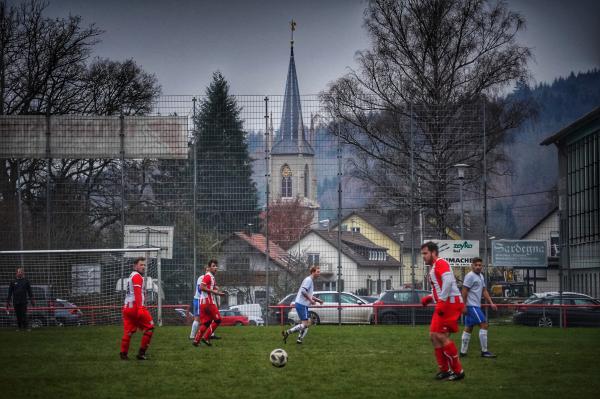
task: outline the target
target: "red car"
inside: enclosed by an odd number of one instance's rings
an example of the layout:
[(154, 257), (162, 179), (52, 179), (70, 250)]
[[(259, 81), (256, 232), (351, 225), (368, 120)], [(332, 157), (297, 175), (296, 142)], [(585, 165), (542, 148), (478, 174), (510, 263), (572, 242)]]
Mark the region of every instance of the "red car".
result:
[(249, 325), (249, 321), (247, 316), (242, 315), (238, 310), (222, 309), (224, 310), (219, 310), (220, 314), (221, 314), (222, 320), (221, 326), (240, 326), (245, 325), (245, 326)]

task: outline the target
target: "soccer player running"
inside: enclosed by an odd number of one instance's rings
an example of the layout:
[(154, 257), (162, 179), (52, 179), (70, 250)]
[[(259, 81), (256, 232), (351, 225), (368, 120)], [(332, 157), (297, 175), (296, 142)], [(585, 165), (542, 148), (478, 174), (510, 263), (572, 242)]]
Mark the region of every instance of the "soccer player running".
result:
[(284, 343), (287, 343), (287, 339), (291, 333), (299, 332), (299, 335), (297, 339), (297, 344), (302, 344), (305, 337), (308, 332), (309, 324), (309, 314), (308, 307), (317, 303), (323, 304), (322, 300), (313, 296), (314, 288), (314, 280), (320, 276), (320, 269), (317, 265), (310, 268), (310, 275), (304, 279), (298, 292), (295, 301), (295, 307), (301, 323), (288, 330), (282, 332)]
[(218, 267), (218, 261), (212, 258), (208, 263), (207, 272), (202, 278), (200, 285), (201, 294), (200, 295), (200, 329), (196, 334), (193, 343), (194, 346), (198, 346), (200, 341), (208, 346), (213, 346), (210, 342), (210, 338), (221, 322), (221, 316), (218, 309), (215, 295), (222, 296), (226, 294), (217, 289), (215, 277)]
[(474, 258), (472, 262), (472, 271), (465, 276), (462, 289), (462, 297), (467, 306), (463, 309), (463, 313), (466, 315), (464, 320), (465, 326), (462, 336), (462, 341), (460, 353), (460, 357), (465, 357), (467, 353), (473, 327), (477, 325), (480, 327), (479, 334), (479, 339), (481, 347), (481, 357), (490, 358), (496, 358), (494, 354), (488, 351), (487, 342), (488, 344), (488, 324), (484, 313), (481, 308), (481, 302), (482, 296), (490, 304), (492, 309), (496, 311), (497, 307), (493, 302), (485, 285), (485, 280), (482, 274), (482, 258)]
[(190, 340), (194, 340), (200, 325), (200, 300), (202, 291), (201, 286), (204, 275), (201, 275), (197, 280), (196, 288), (195, 293), (193, 300), (192, 314), (194, 319), (191, 330), (190, 335)]
[(128, 352), (132, 335), (139, 329), (143, 331), (143, 334), (140, 347), (136, 358), (139, 360), (146, 360), (146, 353), (152, 337), (154, 328), (154, 323), (150, 314), (144, 304), (145, 298), (143, 287), (143, 275), (146, 267), (145, 258), (141, 257), (134, 260), (133, 267), (134, 271), (130, 274), (127, 286), (126, 295), (122, 312), (124, 331), (121, 343), (120, 359), (124, 360), (128, 360)]
[(456, 283), (454, 275), (447, 261), (438, 257), (438, 245), (432, 242), (427, 242), (421, 246), (421, 252), (425, 264), (432, 266), (428, 276), (432, 289), (432, 294), (422, 298), (422, 304), (425, 306), (431, 302), (436, 303), (430, 326), (430, 337), (435, 351), (435, 355), (439, 370), (435, 378), (439, 380), (446, 380), (454, 381), (464, 379), (465, 373), (461, 364), (456, 346), (450, 338), (450, 333), (458, 332), (458, 321), (464, 306), (462, 297)]

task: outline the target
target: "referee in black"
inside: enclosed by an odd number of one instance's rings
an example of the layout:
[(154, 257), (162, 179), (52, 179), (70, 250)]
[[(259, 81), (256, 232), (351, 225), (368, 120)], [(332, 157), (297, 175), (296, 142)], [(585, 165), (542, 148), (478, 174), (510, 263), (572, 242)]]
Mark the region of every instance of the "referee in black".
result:
[(17, 319), (18, 328), (19, 330), (23, 329), (24, 330), (28, 328), (27, 308), (27, 298), (31, 299), (30, 300), (33, 307), (35, 304), (30, 283), (25, 277), (25, 273), (23, 268), (18, 268), (16, 272), (16, 278), (10, 285), (8, 291), (7, 304), (6, 308), (8, 309), (10, 305), (11, 297)]

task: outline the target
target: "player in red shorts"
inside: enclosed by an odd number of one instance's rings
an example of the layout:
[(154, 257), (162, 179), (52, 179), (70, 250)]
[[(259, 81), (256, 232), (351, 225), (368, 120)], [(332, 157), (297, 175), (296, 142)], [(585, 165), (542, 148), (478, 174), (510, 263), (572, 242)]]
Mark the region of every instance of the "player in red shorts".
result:
[(200, 286), (201, 291), (200, 300), (200, 329), (197, 333), (193, 342), (193, 346), (198, 346), (200, 341), (209, 346), (213, 346), (210, 342), (210, 338), (221, 322), (221, 317), (218, 309), (215, 295), (224, 296), (225, 294), (217, 289), (215, 275), (218, 268), (218, 262), (212, 258), (208, 263), (207, 272), (202, 279)]
[(439, 370), (436, 379), (454, 381), (463, 379), (465, 374), (461, 364), (456, 346), (450, 338), (450, 333), (458, 332), (458, 320), (464, 307), (464, 303), (453, 273), (447, 261), (438, 257), (438, 245), (432, 242), (427, 242), (421, 246), (421, 251), (425, 264), (432, 266), (429, 275), (432, 290), (432, 294), (424, 297), (421, 302), (425, 306), (432, 301), (436, 304), (430, 327), (430, 338), (435, 350), (435, 355)]
[(144, 257), (136, 258), (133, 265), (134, 270), (129, 277), (124, 305), (122, 309), (124, 332), (122, 339), (120, 357), (123, 360), (128, 360), (128, 352), (132, 335), (139, 329), (143, 331), (143, 334), (139, 351), (136, 357), (139, 360), (146, 360), (145, 354), (153, 335), (154, 325), (152, 318), (150, 314), (144, 305), (143, 275), (146, 266)]

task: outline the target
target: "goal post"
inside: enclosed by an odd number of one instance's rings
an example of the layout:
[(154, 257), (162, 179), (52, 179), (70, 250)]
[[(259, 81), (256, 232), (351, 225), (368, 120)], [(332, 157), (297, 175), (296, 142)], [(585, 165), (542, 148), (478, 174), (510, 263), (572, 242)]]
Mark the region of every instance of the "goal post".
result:
[[(164, 295), (161, 266), (161, 248), (150, 247), (144, 248), (45, 250), (0, 251), (0, 307), (4, 307), (8, 293), (9, 284), (15, 279), (17, 268), (22, 268), (31, 285), (36, 306), (30, 306), (28, 313), (34, 327), (58, 325), (108, 325), (121, 323), (121, 310), (134, 259), (138, 257), (146, 257), (146, 269), (143, 286), (146, 304), (157, 324), (162, 326), (162, 308)], [(13, 317), (6, 317), (13, 309), (5, 308), (0, 322), (0, 326), (9, 326)]]

